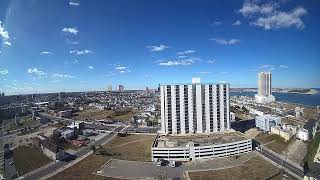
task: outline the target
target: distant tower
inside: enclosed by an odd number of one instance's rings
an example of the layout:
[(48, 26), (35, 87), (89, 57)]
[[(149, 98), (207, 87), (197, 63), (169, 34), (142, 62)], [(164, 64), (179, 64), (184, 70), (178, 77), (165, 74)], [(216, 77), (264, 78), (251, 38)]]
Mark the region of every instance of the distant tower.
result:
[(112, 91), (112, 85), (108, 85), (107, 90), (108, 91)]
[(271, 84), (272, 80), (271, 72), (259, 72), (258, 75), (258, 94), (255, 95), (255, 101), (258, 103), (269, 103), (275, 101), (275, 99), (273, 95), (272, 94), (272, 88)]
[(119, 85), (119, 92), (123, 92), (124, 90), (124, 85)]
[(146, 91), (148, 92), (149, 91), (149, 87), (146, 87)]

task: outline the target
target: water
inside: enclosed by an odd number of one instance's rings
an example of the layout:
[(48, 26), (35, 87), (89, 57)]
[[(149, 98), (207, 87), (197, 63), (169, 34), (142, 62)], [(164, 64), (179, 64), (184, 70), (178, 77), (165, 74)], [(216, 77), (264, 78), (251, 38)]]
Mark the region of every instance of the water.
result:
[[(287, 102), (291, 103), (295, 103), (308, 106), (312, 106), (314, 107), (318, 105), (320, 105), (320, 93), (310, 95), (304, 94), (285, 93), (273, 92), (275, 93), (272, 93), (275, 97), (277, 101)], [(244, 96), (255, 97), (253, 96), (257, 93), (255, 92), (230, 92), (230, 95), (233, 96)], [(320, 91), (320, 89), (316, 89), (316, 90)]]

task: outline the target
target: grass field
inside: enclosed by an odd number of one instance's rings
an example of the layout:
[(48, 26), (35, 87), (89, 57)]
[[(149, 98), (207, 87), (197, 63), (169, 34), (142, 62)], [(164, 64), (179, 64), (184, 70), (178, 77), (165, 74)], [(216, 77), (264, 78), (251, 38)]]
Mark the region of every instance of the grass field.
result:
[(28, 172), (32, 171), (41, 167), (53, 161), (46, 156), (39, 150), (37, 149), (33, 149), (32, 147), (26, 146), (27, 147), (23, 147), (15, 148), (13, 151), (14, 162), (19, 175), (22, 175)]
[(312, 163), (314, 160), (314, 158), (317, 152), (318, 148), (320, 145), (320, 132), (317, 132), (314, 138), (310, 144), (308, 148), (308, 151), (304, 160), (305, 163), (312, 164)]
[(151, 146), (154, 140), (155, 136), (145, 135), (129, 135), (125, 137), (117, 137), (111, 142), (107, 144), (103, 147), (108, 153), (112, 154), (112, 158), (119, 159), (127, 160), (140, 161), (147, 161), (151, 160)]
[(264, 160), (259, 157), (254, 157), (242, 165), (237, 167), (235, 167), (219, 170), (206, 171), (190, 172), (189, 175), (192, 180), (210, 180), (215, 179), (224, 180), (239, 180), (256, 179), (254, 180), (260, 179), (264, 179), (272, 175), (278, 171), (278, 168), (274, 166), (268, 162)]
[(293, 142), (294, 140), (294, 138), (288, 141), (285, 141), (284, 139), (277, 135), (273, 134), (263, 133), (259, 133), (261, 134), (257, 135), (255, 139), (259, 142), (263, 144), (269, 143), (266, 145), (264, 145), (273, 151), (280, 154), (284, 151), (286, 151), (289, 144)]
[(101, 110), (93, 108), (89, 108), (75, 114), (75, 115), (73, 118), (77, 120), (82, 120), (89, 119), (87, 120), (100, 119), (113, 119), (127, 121), (131, 119), (138, 111), (131, 108), (121, 108), (114, 110)]
[(92, 173), (98, 169), (109, 160), (109, 158), (104, 156), (96, 155), (93, 154), (82, 160), (74, 165), (48, 179), (51, 180), (67, 180), (65, 179), (72, 180), (96, 180), (115, 179), (113, 178), (108, 178), (92, 174)]

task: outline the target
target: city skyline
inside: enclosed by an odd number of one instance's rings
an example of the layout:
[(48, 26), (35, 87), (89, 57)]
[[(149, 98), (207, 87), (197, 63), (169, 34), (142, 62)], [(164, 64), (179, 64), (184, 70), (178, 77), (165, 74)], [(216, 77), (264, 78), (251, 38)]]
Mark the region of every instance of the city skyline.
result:
[(147, 86), (153, 88), (157, 88), (158, 84), (181, 82), (189, 82), (192, 77), (199, 77), (205, 82), (216, 82), (225, 81), (230, 83), (230, 87), (257, 87), (257, 73), (261, 71), (271, 71), (273, 76), (273, 88), (320, 88), (319, 70), (319, 45), (320, 39), (317, 35), (320, 29), (316, 19), (320, 15), (317, 9), (319, 2), (313, 1), (278, 1), (266, 2), (246, 1), (228, 2), (222, 5), (218, 2), (204, 1), (197, 3), (190, 1), (163, 1), (159, 2), (137, 1), (101, 1), (93, 3), (89, 1), (54, 1), (50, 2), (32, 1), (0, 1), (0, 92), (7, 94), (25, 94), (68, 91), (106, 90), (108, 85), (116, 87), (120, 84), (124, 85), (126, 89), (143, 89)]

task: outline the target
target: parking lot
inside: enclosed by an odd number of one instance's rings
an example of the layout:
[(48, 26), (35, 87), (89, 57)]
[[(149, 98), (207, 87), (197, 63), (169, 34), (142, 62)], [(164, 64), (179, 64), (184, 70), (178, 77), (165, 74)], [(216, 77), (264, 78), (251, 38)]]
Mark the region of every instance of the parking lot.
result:
[(149, 163), (132, 161), (120, 160), (113, 159), (105, 166), (99, 171), (96, 173), (99, 175), (110, 177), (126, 179), (143, 179), (153, 177), (158, 177), (159, 179), (163, 179), (182, 178), (183, 176), (184, 168), (185, 167), (181, 166), (175, 168), (167, 167), (168, 166), (157, 167), (155, 163)]
[(128, 127), (126, 130), (127, 133), (151, 133), (156, 134), (158, 132), (159, 128), (157, 127)]
[[(113, 159), (96, 172), (97, 176), (98, 175), (115, 178), (126, 179), (142, 179), (153, 178), (155, 177), (159, 179), (166, 179), (179, 178), (184, 179), (184, 175), (185, 171), (191, 172), (196, 171), (210, 170), (228, 168), (238, 166), (257, 156), (252, 152), (250, 153), (244, 154), (240, 156), (235, 156), (224, 158), (211, 159), (209, 160), (193, 161), (180, 164), (180, 166), (177, 162), (177, 167), (161, 166), (162, 167), (157, 166), (154, 162), (144, 162), (132, 161)], [(143, 169), (143, 171), (140, 170)]]

